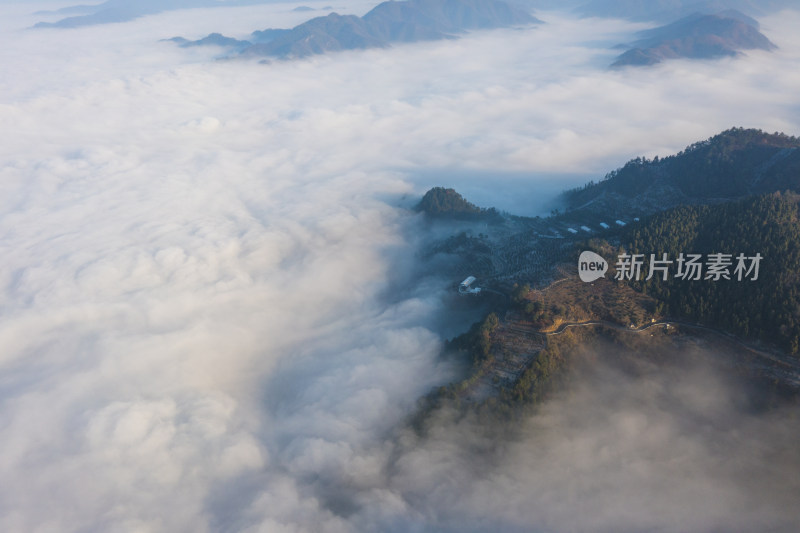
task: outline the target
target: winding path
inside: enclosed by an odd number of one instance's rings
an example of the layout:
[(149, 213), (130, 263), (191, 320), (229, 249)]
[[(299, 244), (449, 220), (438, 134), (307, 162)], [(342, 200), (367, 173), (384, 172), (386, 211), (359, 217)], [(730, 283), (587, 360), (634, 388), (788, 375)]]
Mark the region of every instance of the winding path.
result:
[(717, 329), (699, 324), (669, 319), (663, 319), (634, 328), (626, 327), (612, 322), (601, 320), (593, 320), (581, 322), (572, 322), (562, 323), (555, 331), (549, 332), (540, 331), (540, 333), (547, 336), (560, 335), (570, 327), (601, 326), (620, 331), (635, 333), (645, 331), (652, 327), (662, 325), (675, 325), (687, 328), (706, 331), (724, 338), (761, 357), (789, 368), (800, 377), (800, 360), (794, 357), (764, 350), (747, 343), (733, 335)]

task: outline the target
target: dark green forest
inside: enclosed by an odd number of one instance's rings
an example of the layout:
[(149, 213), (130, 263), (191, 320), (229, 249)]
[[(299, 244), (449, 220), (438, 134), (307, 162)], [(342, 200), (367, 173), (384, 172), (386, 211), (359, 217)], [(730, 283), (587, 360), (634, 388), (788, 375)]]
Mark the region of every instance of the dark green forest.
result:
[[(686, 317), (701, 323), (722, 328), (741, 336), (758, 339), (774, 344), (795, 355), (800, 349), (800, 224), (798, 220), (798, 196), (793, 193), (773, 193), (730, 203), (708, 206), (684, 206), (654, 215), (639, 226), (628, 230), (621, 238), (626, 252), (645, 255), (645, 264), (641, 281), (631, 281), (634, 287), (659, 299), (668, 315)], [(677, 265), (672, 263), (670, 274), (665, 282), (658, 273), (648, 281), (644, 280), (653, 252), (660, 259), (662, 253), (668, 253), (668, 259), (675, 261), (681, 253), (703, 254), (704, 261), (710, 253), (732, 254), (729, 279), (709, 280), (704, 272), (700, 281), (676, 278)], [(764, 258), (760, 261), (758, 279), (753, 282), (752, 275), (739, 281), (734, 272), (738, 253), (751, 258), (758, 253)]]
[(497, 210), (493, 208), (485, 209), (477, 206), (469, 202), (460, 194), (452, 188), (434, 187), (427, 191), (420, 203), (416, 206), (416, 210), (422, 212), (431, 217), (442, 218), (468, 219), (469, 220), (479, 218), (485, 220), (502, 218)]
[(420, 211), (432, 216), (438, 216), (446, 214), (479, 214), (481, 209), (468, 201), (452, 188), (434, 187), (425, 194), (417, 208)]
[(800, 139), (780, 133), (769, 134), (757, 129), (732, 128), (706, 140), (693, 144), (677, 154), (663, 158), (648, 159), (639, 157), (630, 161), (621, 168), (608, 173), (602, 181), (568, 191), (565, 196), (569, 206), (576, 207), (587, 203), (604, 194), (614, 194), (629, 198), (642, 194), (652, 186), (667, 187), (683, 196), (687, 203), (701, 203), (709, 200), (742, 198), (749, 195), (788, 190), (800, 192), (800, 145)]

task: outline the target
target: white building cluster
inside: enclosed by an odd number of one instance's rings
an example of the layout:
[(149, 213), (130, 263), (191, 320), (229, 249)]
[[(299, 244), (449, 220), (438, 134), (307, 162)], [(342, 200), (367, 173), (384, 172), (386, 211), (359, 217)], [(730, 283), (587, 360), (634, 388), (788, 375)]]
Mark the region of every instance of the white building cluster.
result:
[(467, 295), (478, 295), (481, 291), (481, 287), (473, 287), (473, 285), (476, 280), (475, 276), (468, 276), (465, 280), (461, 282), (458, 289), (460, 294)]

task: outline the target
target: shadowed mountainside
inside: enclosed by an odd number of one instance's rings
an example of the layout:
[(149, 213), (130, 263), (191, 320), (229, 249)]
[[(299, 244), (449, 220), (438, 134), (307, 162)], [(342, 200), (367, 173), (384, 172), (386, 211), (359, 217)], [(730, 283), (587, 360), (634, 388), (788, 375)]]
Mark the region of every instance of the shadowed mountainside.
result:
[(197, 41), (189, 41), (180, 37), (172, 39), (184, 46), (207, 44), (226, 44), (240, 49), (242, 56), (251, 57), (295, 58), (335, 51), (388, 47), (393, 43), (403, 43), (451, 38), (466, 31), (527, 25), (541, 22), (525, 10), (502, 0), (406, 0), (383, 2), (362, 17), (333, 13), (312, 19), (291, 29), (268, 29), (254, 32), (251, 36), (252, 42), (235, 40), (216, 34)]
[(580, 6), (577, 10), (581, 15), (589, 17), (609, 17), (643, 21), (654, 21), (667, 22), (696, 13), (710, 14), (728, 10), (736, 10), (744, 12), (752, 16), (760, 16), (786, 8), (796, 7), (797, 3), (792, 0), (591, 0)]
[(49, 14), (70, 15), (55, 22), (40, 22), (35, 25), (36, 28), (68, 28), (129, 21), (142, 16), (154, 14), (172, 10), (205, 7), (238, 6), (262, 4), (265, 0), (227, 0), (223, 2), (216, 0), (109, 0), (95, 5), (78, 5), (65, 7), (52, 12), (42, 12), (38, 14)]
[(628, 162), (625, 166), (610, 173), (601, 181), (564, 193), (568, 209), (586, 209), (603, 212), (647, 214), (684, 204), (712, 203), (741, 198), (750, 195), (789, 190), (800, 192), (800, 139), (780, 133), (770, 134), (754, 129), (733, 128), (704, 141), (695, 143), (676, 155), (650, 160), (638, 158)]
[(707, 59), (738, 55), (741, 50), (772, 50), (776, 48), (774, 44), (758, 30), (758, 22), (737, 11), (728, 11), (712, 15), (694, 14), (670, 24), (642, 32), (640, 40), (633, 43), (633, 47), (618, 57), (611, 67), (654, 65), (665, 60), (678, 58)]

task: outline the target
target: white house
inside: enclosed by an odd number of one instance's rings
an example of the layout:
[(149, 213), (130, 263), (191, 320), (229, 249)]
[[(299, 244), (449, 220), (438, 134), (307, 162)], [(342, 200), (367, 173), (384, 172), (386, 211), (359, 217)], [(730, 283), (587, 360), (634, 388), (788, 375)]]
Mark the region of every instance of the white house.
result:
[(472, 285), (476, 280), (475, 276), (470, 276), (460, 283), (459, 288), (459, 294), (477, 294), (481, 292), (481, 288), (477, 287), (472, 287)]

